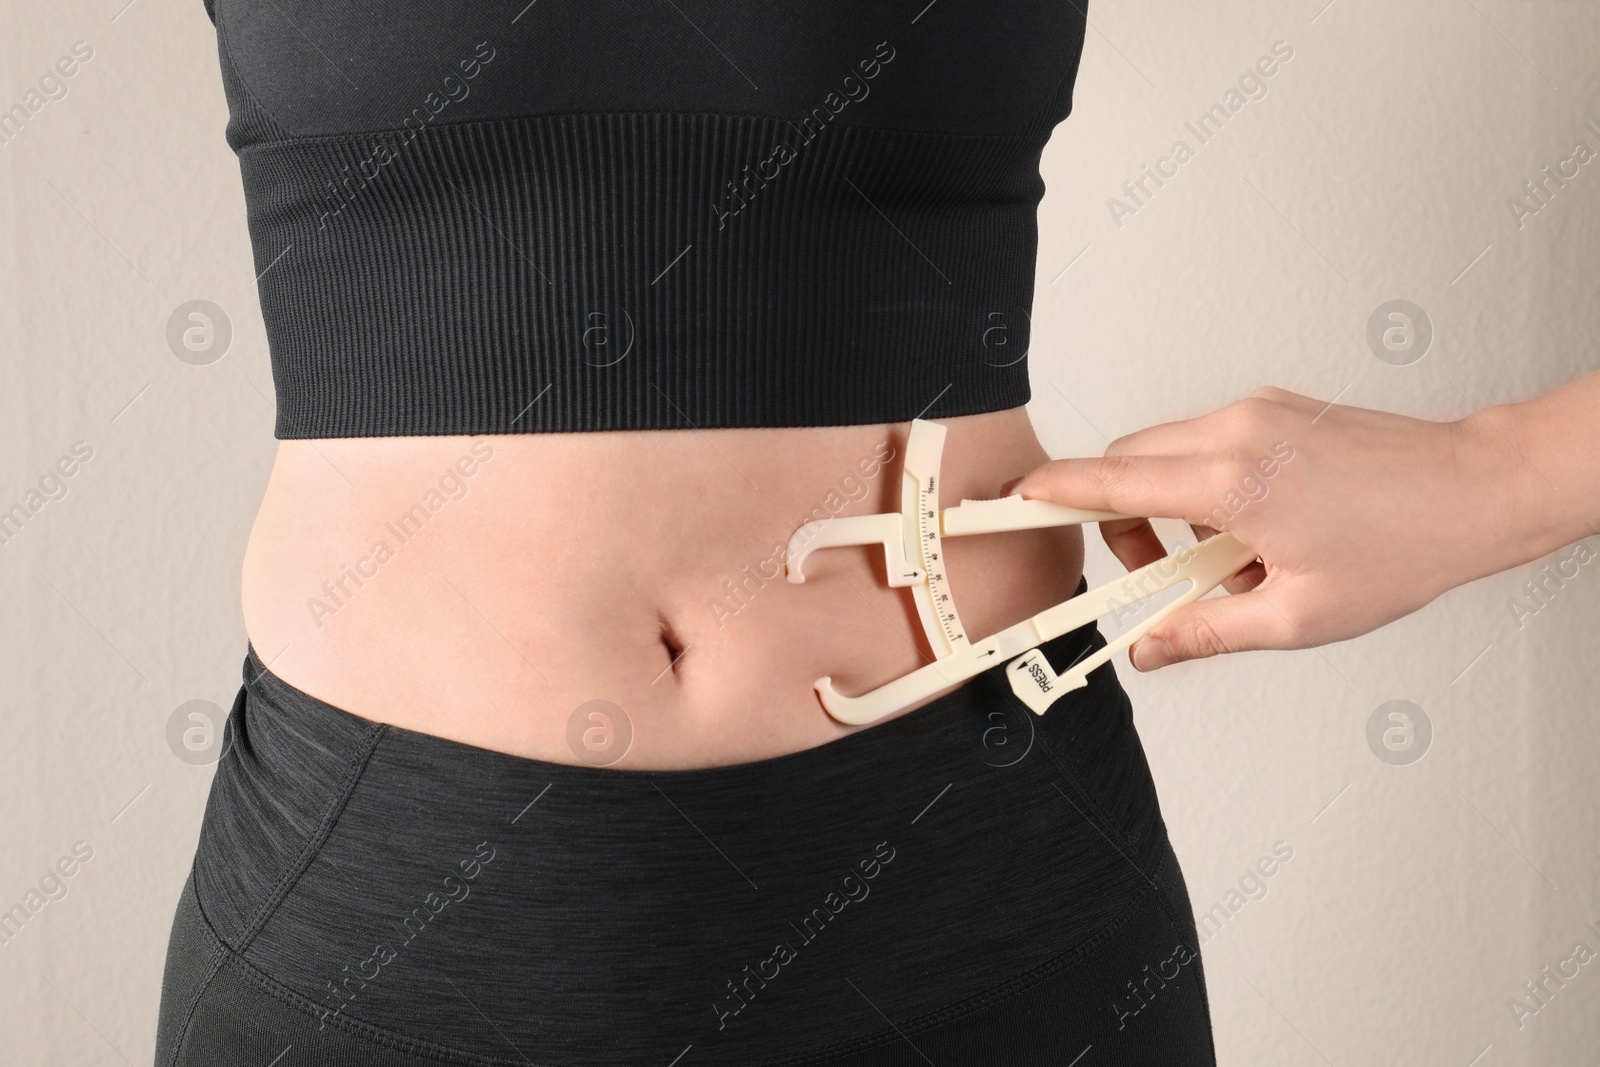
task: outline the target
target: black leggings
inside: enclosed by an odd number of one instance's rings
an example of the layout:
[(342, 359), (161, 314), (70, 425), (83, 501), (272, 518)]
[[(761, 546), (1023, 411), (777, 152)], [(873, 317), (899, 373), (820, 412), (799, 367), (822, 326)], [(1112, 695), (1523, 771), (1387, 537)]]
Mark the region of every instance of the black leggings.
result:
[[(1123, 692), (1108, 664), (1038, 718), (1014, 696), (999, 665), (921, 709), (806, 751), (734, 766), (680, 771), (634, 771), (533, 761), (361, 719), (293, 688), (267, 671), (251, 648), (208, 803), (192, 872), (179, 897), (163, 985), (156, 1064), (399, 1067), (451, 1064), (857, 1067), (1215, 1063), (1206, 996), (1191, 907)], [(1043, 646), (1058, 671), (1105, 643), (1092, 625)]]

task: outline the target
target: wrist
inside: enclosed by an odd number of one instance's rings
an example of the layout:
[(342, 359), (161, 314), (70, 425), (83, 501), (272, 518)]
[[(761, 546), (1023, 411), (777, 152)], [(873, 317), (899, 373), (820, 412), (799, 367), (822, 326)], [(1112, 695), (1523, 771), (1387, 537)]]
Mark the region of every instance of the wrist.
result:
[(1541, 397), (1530, 401), (1491, 406), (1455, 422), (1457, 468), (1465, 489), (1475, 497), (1492, 559), (1490, 574), (1535, 560), (1596, 532), (1588, 513), (1598, 483), (1597, 473), (1576, 465), (1571, 427), (1540, 408)]

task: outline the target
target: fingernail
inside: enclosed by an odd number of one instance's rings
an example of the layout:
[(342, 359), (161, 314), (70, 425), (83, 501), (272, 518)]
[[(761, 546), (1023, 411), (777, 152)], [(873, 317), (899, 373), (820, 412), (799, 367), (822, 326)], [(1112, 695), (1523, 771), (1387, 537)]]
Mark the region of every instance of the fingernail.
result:
[(1170, 647), (1164, 639), (1156, 636), (1147, 636), (1135, 644), (1131, 650), (1131, 658), (1134, 668), (1142, 672), (1151, 671), (1174, 662), (1175, 658)]
[(1023, 481), (1023, 477), (1016, 477), (1002, 484), (1000, 488), (1000, 493), (1002, 496), (1011, 495), (1017, 487)]

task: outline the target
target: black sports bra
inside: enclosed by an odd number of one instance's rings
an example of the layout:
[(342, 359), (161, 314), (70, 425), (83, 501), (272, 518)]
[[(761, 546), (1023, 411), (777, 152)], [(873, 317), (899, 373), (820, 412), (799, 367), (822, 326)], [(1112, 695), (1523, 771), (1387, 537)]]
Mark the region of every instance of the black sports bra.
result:
[(828, 0), (806, 4), (742, 0), (381, 0), (205, 0), (217, 32), (231, 146), (238, 154), (277, 394), (276, 438), (863, 424), (963, 415), (1025, 404), (1042, 150), (1054, 126), (1068, 115), (1084, 34), (1084, 0)]

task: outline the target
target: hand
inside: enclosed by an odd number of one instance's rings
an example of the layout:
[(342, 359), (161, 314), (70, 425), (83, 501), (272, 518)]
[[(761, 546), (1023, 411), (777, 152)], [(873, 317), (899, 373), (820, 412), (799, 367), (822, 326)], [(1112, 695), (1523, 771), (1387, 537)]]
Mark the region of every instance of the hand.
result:
[[(1201, 538), (1225, 529), (1256, 550), (1260, 558), (1223, 584), (1231, 596), (1202, 599), (1177, 610), (1130, 649), (1131, 660), (1142, 671), (1185, 660), (1244, 650), (1302, 648), (1352, 638), (1409, 614), (1454, 586), (1536, 557), (1540, 553), (1517, 528), (1526, 468), (1488, 417), (1436, 422), (1319, 401), (1270, 386), (1200, 418), (1150, 427), (1112, 442), (1103, 458), (1057, 460), (1044, 464), (1008, 487), (1008, 491), (1069, 506), (1144, 516), (1183, 518)], [(1130, 571), (1168, 554), (1147, 520), (1100, 523), (1105, 544)]]

